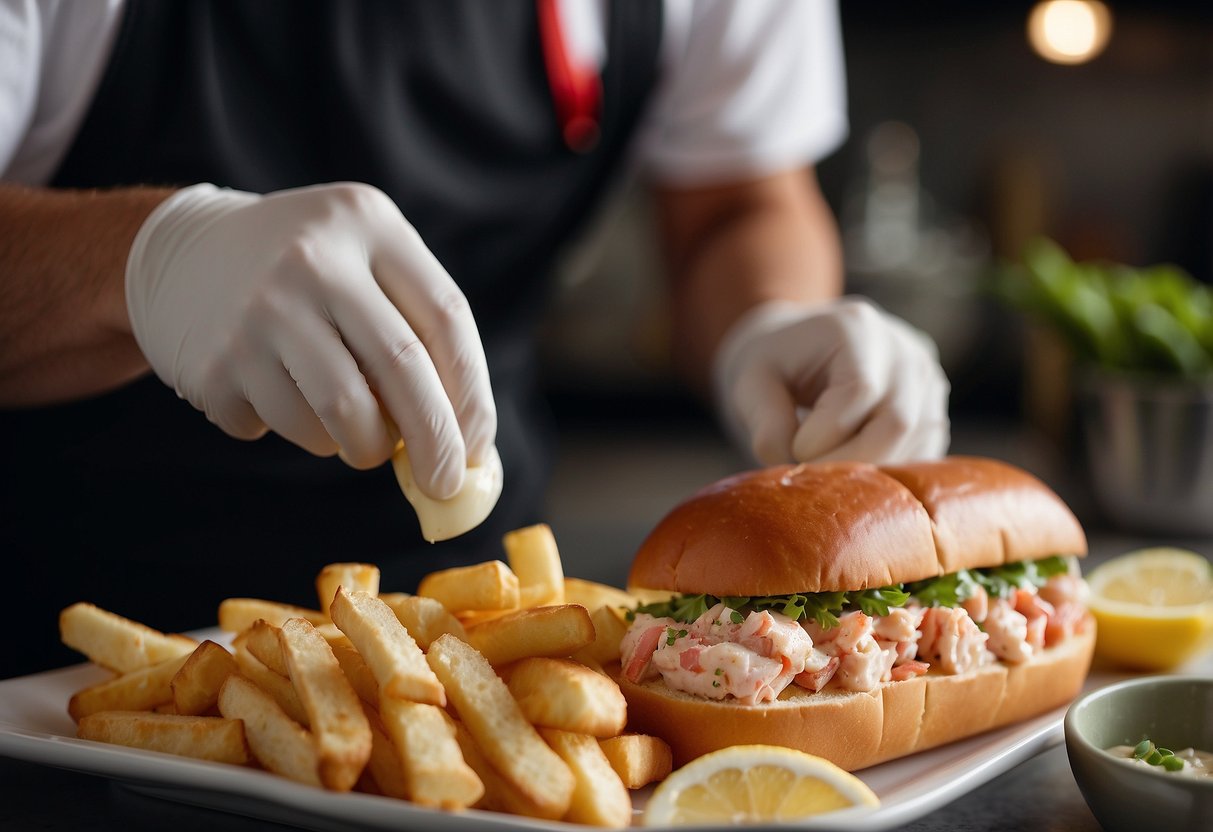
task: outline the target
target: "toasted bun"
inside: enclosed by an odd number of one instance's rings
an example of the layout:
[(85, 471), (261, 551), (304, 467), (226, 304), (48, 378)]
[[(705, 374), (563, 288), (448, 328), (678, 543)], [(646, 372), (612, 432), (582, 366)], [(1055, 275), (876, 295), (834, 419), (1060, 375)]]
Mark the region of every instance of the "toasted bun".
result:
[(1007, 463), (985, 458), (956, 456), (941, 461), (882, 467), (881, 471), (903, 484), (926, 509), (931, 519), (941, 574), (947, 574), (963, 568), (980, 568), (1060, 554), (1084, 556), (1087, 552), (1087, 540), (1080, 524), (1062, 500), (1036, 477)]
[(794, 748), (828, 759), (846, 770), (855, 770), (1008, 725), (1062, 706), (1078, 695), (1088, 671), (1095, 640), (1095, 624), (1089, 614), (1082, 632), (1020, 665), (993, 664), (969, 673), (948, 676), (931, 671), (927, 675), (903, 681), (887, 682), (871, 692), (852, 693), (828, 688), (815, 694), (792, 685), (774, 702), (745, 706), (733, 700), (713, 701), (668, 688), (661, 679), (636, 684), (623, 679), (617, 664), (607, 669), (619, 683), (628, 702), (628, 730), (660, 736), (671, 745), (676, 766), (717, 749), (740, 744), (775, 744)]
[(1035, 477), (1013, 466), (990, 459), (954, 457), (939, 461), (884, 467), (845, 462), (778, 466), (732, 476), (706, 487), (673, 509), (642, 542), (628, 579), (631, 587), (717, 595), (777, 595), (804, 592), (856, 590), (918, 580), (955, 571), (1059, 554), (1085, 555), (1088, 546), (1080, 524), (1059, 497)]

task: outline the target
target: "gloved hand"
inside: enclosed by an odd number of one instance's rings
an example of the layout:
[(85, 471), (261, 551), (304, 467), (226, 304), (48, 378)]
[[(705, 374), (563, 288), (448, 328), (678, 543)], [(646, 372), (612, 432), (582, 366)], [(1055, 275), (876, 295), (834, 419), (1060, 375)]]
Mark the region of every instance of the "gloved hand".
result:
[(884, 464), (943, 456), (949, 443), (948, 398), (950, 386), (938, 361), (936, 348), (927, 336), (866, 300), (847, 297), (819, 307), (772, 301), (748, 311), (726, 334), (714, 358), (713, 379), (718, 407), (736, 441), (762, 464), (850, 459)]
[(464, 295), (388, 197), (374, 187), (358, 184), (331, 184), (258, 195), (199, 184), (175, 193), (150, 215), (137, 234), (126, 264), (126, 301), (135, 339), (158, 376), (230, 436), (254, 440), (270, 429), (318, 456), (339, 453), (353, 467), (370, 468), (388, 460), (394, 448), (393, 423), (406, 443), (420, 487), (434, 498), (449, 498), (461, 487), (466, 467), (487, 458), (496, 438), (496, 414), (483, 347)]

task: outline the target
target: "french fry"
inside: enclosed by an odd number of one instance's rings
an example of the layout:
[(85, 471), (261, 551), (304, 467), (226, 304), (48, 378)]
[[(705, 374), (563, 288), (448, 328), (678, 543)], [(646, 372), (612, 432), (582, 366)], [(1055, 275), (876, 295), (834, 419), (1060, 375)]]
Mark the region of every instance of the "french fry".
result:
[(563, 605), (521, 610), (504, 617), (468, 628), (466, 641), (483, 654), (494, 667), (530, 657), (567, 657), (591, 643), (596, 635), (588, 610), (578, 605)]
[(289, 675), (280, 642), (280, 626), (271, 624), (263, 619), (259, 619), (243, 633), (241, 643), (245, 645), (250, 653), (258, 659), (261, 663), (274, 672), (284, 677)]
[(241, 673), (272, 698), (279, 707), (293, 720), (306, 728), (310, 725), (309, 718), (290, 679), (276, 673), (268, 668), (249, 652), (246, 645), (237, 646), (234, 656)]
[(236, 660), (228, 651), (213, 641), (207, 640), (201, 643), (172, 678), (170, 684), (175, 712), (182, 715), (202, 715), (214, 709), (217, 703), (219, 690), (228, 676), (240, 672)]
[(347, 642), (330, 642), (330, 647), (344, 674), (361, 700), (372, 707), (376, 707), (379, 701), (379, 686), (371, 670), (367, 665), (365, 661), (352, 644)]
[(423, 651), (428, 649), (433, 640), (445, 633), (450, 633), (461, 639), (466, 639), (466, 632), (461, 622), (453, 615), (436, 599), (402, 593), (380, 593), (379, 598), (389, 606)]
[(672, 773), (672, 754), (670, 746), (663, 740), (655, 736), (639, 734), (624, 734), (620, 736), (599, 740), (599, 744), (611, 765), (628, 789), (637, 789), (651, 783), (663, 780)]
[(485, 756), (502, 777), (534, 804), (539, 816), (554, 819), (561, 817), (568, 809), (574, 786), (573, 777), (567, 765), (547, 746), (531, 724), (527, 722), (505, 684), (496, 674), (486, 659), (472, 647), (450, 635), (444, 635), (433, 642), (427, 655), (428, 661), (445, 688), (449, 699)]
[(337, 791), (360, 791), (447, 809), (482, 808), (539, 818), (621, 827), (632, 819), (626, 785), (648, 783), (669, 773), (670, 748), (652, 736), (624, 735), (626, 702), (601, 665), (616, 660), (626, 625), (622, 610), (650, 596), (564, 576), (554, 536), (546, 524), (512, 530), (503, 537), (504, 559), (429, 574), (414, 595), (379, 592), (379, 568), (367, 563), (331, 563), (321, 570), (314, 581), (319, 610), (255, 598), (228, 598), (219, 607), (219, 627), (233, 634), (230, 651), (214, 642), (169, 635), (88, 604), (75, 604), (60, 615), (64, 642), (123, 675), (77, 692), (68, 705), (81, 737), (199, 758), (261, 767), (300, 782)]
[(519, 580), (504, 562), (493, 560), (466, 567), (456, 567), (430, 573), (421, 580), (417, 594), (439, 600), (448, 611), (516, 609), (519, 605)]
[(420, 804), (452, 809), (466, 808), (476, 803), (485, 792), (481, 780), (465, 761), (455, 737), (455, 731), (444, 711), (433, 705), (416, 703), (388, 696), (382, 696), (380, 712), (385, 728), (399, 755), (407, 795), (410, 800)]
[(280, 639), (292, 682), (307, 713), (317, 749), (320, 779), (326, 787), (336, 791), (349, 791), (357, 781), (370, 756), (372, 740), (368, 723), (361, 709), (357, 695), (346, 678), (328, 643), (307, 620), (291, 618), (282, 625)]
[(230, 676), (225, 682), (220, 692), (219, 711), (225, 718), (242, 721), (247, 742), (254, 757), (264, 768), (294, 780), (321, 787), (318, 753), (311, 734), (288, 716), (269, 695), (242, 676)]
[(473, 807), (530, 817), (545, 817), (544, 813), (530, 800), (494, 769), (475, 742), (465, 725), (461, 722), (454, 721), (455, 735), (465, 761), (481, 780), (484, 787), (484, 797)]
[(465, 630), (483, 623), (496, 620), (519, 611), (517, 607), (512, 609), (488, 610), (466, 610), (458, 612), (455, 616)]
[(330, 622), (314, 625), (315, 630), (331, 645), (340, 643), (349, 644), (349, 639), (339, 628)]
[(361, 563), (332, 563), (322, 568), (316, 579), (316, 590), (321, 612), (328, 613), (338, 587), (344, 587), (348, 591), (363, 591), (373, 596), (378, 596), (380, 584), (380, 570), (376, 565)]
[(631, 608), (637, 604), (637, 599), (620, 588), (580, 578), (566, 577), (564, 581), (565, 602), (580, 604), (588, 609), (595, 609), (604, 605), (620, 608)]
[[(409, 799), (405, 784), (405, 777), (400, 758), (395, 746), (389, 737), (378, 713), (372, 706), (364, 702), (363, 709), (370, 727), (372, 739), (372, 752), (362, 778), (369, 776), (373, 783), (375, 792), (398, 799)], [(366, 791), (366, 783), (360, 783), (359, 790)]]
[(250, 758), (242, 721), (218, 717), (171, 715), (132, 711), (103, 711), (82, 718), (77, 729), (77, 736), (81, 738), (206, 760), (247, 766)]
[(173, 699), (171, 680), (187, 660), (188, 654), (125, 674), (78, 691), (69, 700), (68, 713), (76, 722), (85, 716), (103, 711), (127, 710), (132, 711), (146, 711)]
[(574, 661), (548, 658), (527, 658), (509, 667), (506, 681), (509, 689), (526, 717), (532, 724), (595, 737), (612, 737), (622, 732), (626, 721), (626, 701), (616, 682)]
[(520, 606), (524, 608), (564, 604), (564, 576), (559, 551), (550, 527), (546, 524), (537, 524), (508, 532), (503, 536), (503, 544), (510, 568), (518, 578), (520, 589)]
[(620, 646), (628, 627), (619, 608), (607, 605), (603, 605), (590, 612), (591, 621), (594, 627), (594, 638), (592, 642), (573, 654), (573, 658), (591, 667), (600, 668), (605, 664), (619, 660), (621, 655)]
[(96, 664), (119, 673), (127, 673), (149, 667), (167, 660), (188, 655), (198, 645), (195, 640), (179, 635), (169, 635), (91, 604), (80, 602), (65, 608), (59, 615), (60, 638), (64, 644), (80, 652)]
[(619, 776), (612, 767), (598, 743), (592, 736), (545, 728), (540, 731), (545, 740), (569, 767), (576, 779), (570, 807), (563, 819), (576, 823), (617, 828), (629, 826), (632, 815), (631, 798)]
[[(364, 769), (352, 791), (366, 794), (379, 795), (384, 795), (383, 791), (379, 788), (374, 778), (370, 772), (370, 764), (368, 761), (368, 767)], [(372, 746), (372, 760), (374, 756), (374, 743)], [(371, 734), (374, 738), (374, 729)]]
[(235, 597), (223, 600), (220, 604), (218, 612), (218, 625), (224, 632), (239, 633), (245, 631), (259, 619), (263, 619), (270, 625), (280, 627), (288, 618), (302, 618), (314, 624), (323, 624), (329, 620), (326, 614), (316, 610), (260, 599)]
[(361, 591), (348, 592), (340, 586), (331, 606), (331, 615), (335, 624), (345, 633), (371, 670), (378, 685), (381, 697), (393, 698), (439, 706), (446, 705), (445, 691), (428, 665), (420, 648), (389, 606), (372, 595)]

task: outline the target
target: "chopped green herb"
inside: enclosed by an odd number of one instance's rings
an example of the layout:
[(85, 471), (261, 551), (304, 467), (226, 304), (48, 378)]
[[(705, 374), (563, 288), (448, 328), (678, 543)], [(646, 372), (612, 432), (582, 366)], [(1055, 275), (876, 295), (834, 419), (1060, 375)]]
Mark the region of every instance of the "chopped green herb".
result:
[(1134, 748), (1133, 757), (1155, 766), (1161, 766), (1168, 771), (1179, 771), (1184, 767), (1185, 761), (1178, 757), (1169, 749), (1155, 746), (1153, 742), (1148, 739), (1144, 739)]
[(716, 676), (720, 676), (724, 674), (724, 672), (722, 668), (717, 668), (714, 672)]
[(688, 630), (684, 629), (676, 630), (673, 628), (667, 628), (667, 637), (666, 642), (667, 646), (673, 646), (677, 639), (684, 637), (688, 634)]
[(735, 624), (740, 624), (744, 622), (744, 618), (740, 612), (736, 610), (732, 610), (730, 617), (731, 621)]

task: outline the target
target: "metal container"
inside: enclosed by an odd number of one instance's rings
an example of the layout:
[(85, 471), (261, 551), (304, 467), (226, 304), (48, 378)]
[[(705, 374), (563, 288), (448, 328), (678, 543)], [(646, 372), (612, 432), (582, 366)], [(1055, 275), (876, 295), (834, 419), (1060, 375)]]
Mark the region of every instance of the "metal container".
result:
[(1090, 372), (1079, 378), (1078, 397), (1089, 473), (1095, 500), (1111, 522), (1132, 530), (1176, 535), (1213, 536), (1213, 381), (1196, 382), (1162, 377)]

